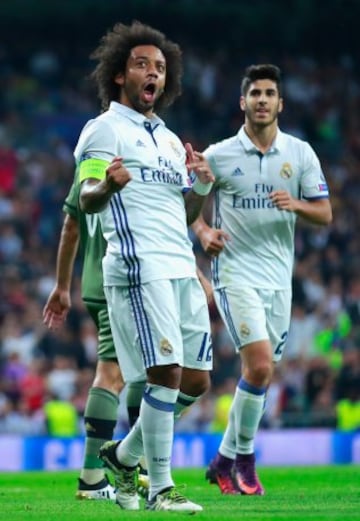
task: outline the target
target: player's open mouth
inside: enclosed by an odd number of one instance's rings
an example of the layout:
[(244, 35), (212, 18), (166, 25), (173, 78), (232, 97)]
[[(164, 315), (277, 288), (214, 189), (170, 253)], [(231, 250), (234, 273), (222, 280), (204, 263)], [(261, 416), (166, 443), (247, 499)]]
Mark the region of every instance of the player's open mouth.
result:
[(152, 102), (154, 99), (155, 95), (156, 87), (154, 83), (148, 83), (148, 84), (144, 86), (143, 95), (144, 100), (148, 102)]

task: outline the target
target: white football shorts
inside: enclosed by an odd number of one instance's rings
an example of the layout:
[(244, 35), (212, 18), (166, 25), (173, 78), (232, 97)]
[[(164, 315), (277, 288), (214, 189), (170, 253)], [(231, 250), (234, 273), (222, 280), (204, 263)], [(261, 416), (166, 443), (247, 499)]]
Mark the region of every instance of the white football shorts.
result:
[(108, 286), (104, 288), (108, 306), (111, 327), (118, 359), (125, 381), (129, 382), (143, 380), (146, 376), (145, 369), (156, 366), (175, 364), (188, 368), (210, 371), (212, 367), (212, 349), (209, 312), (205, 294), (198, 278), (182, 278), (184, 279), (159, 280), (153, 281), (134, 287)]
[(215, 290), (214, 297), (220, 314), (234, 343), (235, 347), (239, 350), (247, 344), (262, 340), (269, 340), (273, 350), (273, 361), (278, 362), (281, 358), (286, 343), (290, 323), (292, 290), (274, 290), (247, 288), (235, 288), (227, 287)]

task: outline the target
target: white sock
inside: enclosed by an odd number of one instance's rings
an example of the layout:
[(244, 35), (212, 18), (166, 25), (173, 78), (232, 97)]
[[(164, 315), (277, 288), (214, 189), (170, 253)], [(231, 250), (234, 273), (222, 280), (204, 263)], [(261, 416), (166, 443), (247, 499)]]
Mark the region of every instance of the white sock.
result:
[(142, 432), (141, 425), (139, 417), (134, 425), (126, 436), (116, 448), (116, 457), (120, 463), (126, 466), (132, 467), (137, 466), (141, 457), (144, 453), (143, 445)]
[(254, 453), (254, 439), (259, 427), (260, 421), (263, 414), (266, 388), (258, 388), (247, 383), (244, 379), (240, 379), (238, 386), (235, 393), (230, 411), (228, 426), (223, 437), (219, 450), (221, 454), (232, 459), (235, 459), (236, 454), (249, 454)]
[(85, 483), (89, 485), (93, 485), (99, 483), (104, 477), (105, 476), (104, 469), (82, 469), (80, 473), (80, 477)]
[(225, 431), (223, 435), (219, 449), (220, 454), (228, 458), (235, 460), (236, 454), (236, 438), (235, 415), (234, 409), (235, 407), (235, 401), (234, 396), (232, 403), (229, 413), (228, 423)]
[(146, 386), (140, 408), (140, 417), (145, 456), (147, 462), (150, 485), (149, 498), (153, 498), (161, 491), (166, 488), (174, 486), (171, 474), (171, 462), (174, 432), (174, 413), (175, 405), (179, 391), (162, 386), (150, 384)]

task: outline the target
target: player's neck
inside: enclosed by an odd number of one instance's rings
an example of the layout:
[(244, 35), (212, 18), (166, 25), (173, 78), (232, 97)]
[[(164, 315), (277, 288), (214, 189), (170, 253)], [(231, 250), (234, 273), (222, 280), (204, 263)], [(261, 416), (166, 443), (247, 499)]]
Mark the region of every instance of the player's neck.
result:
[(125, 94), (122, 94), (119, 100), (119, 103), (139, 113), (144, 115), (146, 118), (150, 119), (154, 116), (153, 107), (147, 108), (149, 109), (143, 109), (143, 111), (140, 107), (134, 106), (127, 96)]
[(255, 125), (248, 121), (245, 121), (245, 131), (249, 138), (260, 151), (264, 154), (270, 149), (275, 139), (277, 132), (277, 122), (274, 122), (273, 124), (266, 126)]

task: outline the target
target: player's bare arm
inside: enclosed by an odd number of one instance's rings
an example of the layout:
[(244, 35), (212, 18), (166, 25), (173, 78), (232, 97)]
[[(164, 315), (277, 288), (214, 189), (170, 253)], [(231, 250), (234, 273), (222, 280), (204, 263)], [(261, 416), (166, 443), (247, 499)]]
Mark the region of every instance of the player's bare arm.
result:
[(186, 143), (185, 147), (187, 155), (186, 165), (189, 172), (195, 173), (196, 177), (191, 190), (185, 195), (185, 202), (187, 217), (187, 224), (190, 225), (195, 221), (200, 214), (205, 198), (210, 192), (215, 179), (210, 167), (204, 156), (200, 152), (194, 151), (190, 143)]
[(127, 183), (131, 180), (131, 175), (127, 169), (123, 166), (122, 157), (115, 157), (106, 170), (106, 177), (102, 180), (91, 178), (87, 179), (82, 183), (80, 195), (80, 203), (81, 209), (87, 213), (97, 213), (104, 209), (113, 194), (124, 188)]
[(206, 295), (207, 300), (208, 304), (212, 303), (214, 299), (213, 289), (211, 283), (198, 266), (197, 269), (197, 275), (201, 284)]
[(330, 202), (327, 198), (308, 201), (301, 200), (294, 198), (285, 190), (274, 190), (269, 196), (276, 207), (280, 210), (292, 211), (312, 224), (327, 225), (331, 223), (332, 219), (332, 211)]
[(48, 298), (43, 310), (43, 322), (51, 329), (57, 329), (64, 321), (71, 306), (71, 301), (70, 290), (74, 261), (78, 250), (79, 238), (79, 226), (77, 220), (68, 214), (66, 214), (62, 228), (57, 257), (56, 280), (56, 284)]
[(202, 215), (201, 214), (191, 226), (194, 232), (199, 239), (202, 247), (204, 251), (208, 254), (212, 256), (216, 256), (220, 254), (224, 247), (226, 242), (230, 240), (230, 236), (226, 232), (221, 229), (212, 228), (207, 224)]

